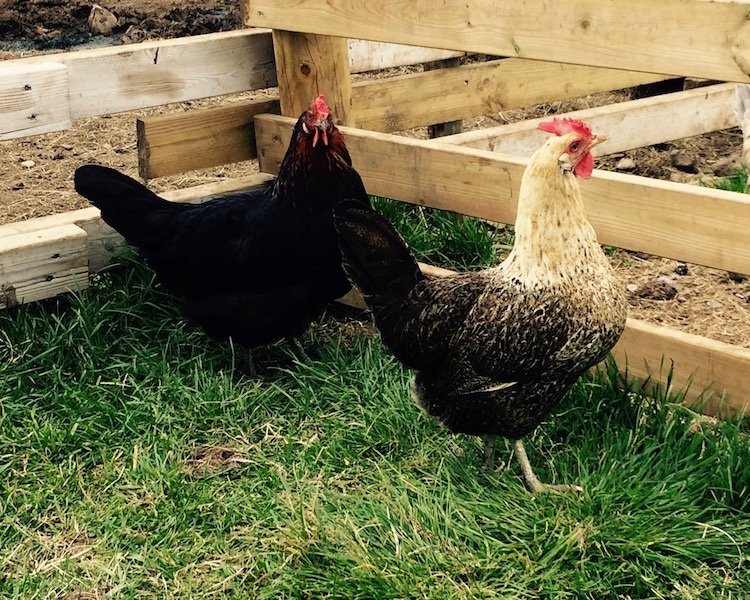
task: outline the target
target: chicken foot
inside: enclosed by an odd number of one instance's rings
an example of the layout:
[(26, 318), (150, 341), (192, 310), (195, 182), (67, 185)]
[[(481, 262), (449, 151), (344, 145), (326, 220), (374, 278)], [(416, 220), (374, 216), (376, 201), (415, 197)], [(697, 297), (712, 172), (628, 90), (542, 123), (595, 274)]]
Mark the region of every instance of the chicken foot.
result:
[(583, 490), (580, 486), (565, 484), (542, 484), (535, 475), (528, 458), (521, 439), (513, 440), (513, 446), (519, 461), (527, 486), (532, 493), (555, 492), (566, 492), (571, 491), (582, 494)]
[(313, 363), (309, 356), (306, 352), (300, 341), (298, 337), (289, 337), (288, 341), (297, 357), (301, 362), (308, 364), (308, 365)]

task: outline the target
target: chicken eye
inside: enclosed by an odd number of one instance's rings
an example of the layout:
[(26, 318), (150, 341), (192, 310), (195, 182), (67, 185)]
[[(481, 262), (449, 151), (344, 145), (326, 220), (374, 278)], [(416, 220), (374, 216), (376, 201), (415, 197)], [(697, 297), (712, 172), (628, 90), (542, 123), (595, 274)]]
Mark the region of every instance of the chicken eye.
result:
[(575, 152), (579, 149), (580, 145), (580, 141), (575, 141), (570, 144), (570, 150), (574, 152)]

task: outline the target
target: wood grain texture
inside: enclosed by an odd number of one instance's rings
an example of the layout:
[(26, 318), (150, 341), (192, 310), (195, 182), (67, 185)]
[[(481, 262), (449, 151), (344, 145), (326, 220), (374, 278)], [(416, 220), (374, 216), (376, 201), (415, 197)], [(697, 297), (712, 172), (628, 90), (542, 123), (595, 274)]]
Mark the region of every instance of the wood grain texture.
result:
[[(591, 180), (579, 182), (587, 211), (600, 243), (750, 275), (750, 238), (747, 234), (747, 225), (750, 221), (750, 200), (747, 195), (596, 170)], [(527, 161), (519, 157), (460, 147), (453, 147), (440, 141), (423, 141), (386, 134), (342, 128), (354, 165), (362, 177), (368, 193), (475, 216), (503, 223), (514, 223), (521, 178)], [(286, 148), (283, 140), (288, 139), (293, 121), (267, 114), (255, 118), (261, 171), (275, 173)], [(617, 132), (605, 132), (614, 137)]]
[(348, 51), (346, 39), (302, 33), (274, 30), (273, 37), (281, 110), (282, 115), (297, 117), (308, 108), (311, 103), (319, 94), (323, 94), (333, 114), (335, 124), (355, 125), (352, 104), (351, 78), (349, 68)]
[(131, 45), (85, 50), (12, 60), (6, 63), (23, 68), (52, 61), (68, 67), (71, 116), (77, 118), (101, 115), (205, 97), (276, 86), (276, 77), (270, 31), (241, 30), (166, 40), (150, 41)]
[(348, 46), (350, 67), (351, 73), (356, 73), (417, 64), (463, 56), (464, 52), (398, 44), (394, 44), (354, 39), (348, 39)]
[(365, 130), (391, 132), (425, 125), (500, 113), (502, 111), (659, 81), (665, 77), (655, 74), (627, 72), (617, 70), (519, 59), (504, 59), (400, 76), (374, 81), (355, 82), (352, 92), (358, 126)]
[[(632, 85), (660, 80), (663, 76), (519, 59), (507, 59), (386, 79), (358, 81), (352, 84), (352, 103), (359, 127), (375, 131), (393, 131), (447, 121), (453, 121), (541, 102), (557, 100), (613, 89), (625, 84)], [(258, 113), (258, 102), (247, 102), (247, 111), (241, 105), (138, 119), (139, 170), (142, 177), (149, 178), (250, 159), (256, 156), (255, 141), (250, 126), (250, 116)], [(639, 134), (657, 133), (665, 137), (657, 142), (667, 141), (672, 131), (669, 127), (634, 129), (628, 140), (635, 143)], [(467, 139), (481, 147), (493, 143), (492, 135), (505, 135), (500, 131), (485, 138), (475, 132), (467, 133)], [(681, 117), (675, 130), (715, 122)], [(277, 105), (269, 105), (267, 112), (278, 113)], [(525, 132), (519, 132), (518, 137), (523, 138)]]
[(76, 288), (83, 289), (88, 285), (88, 259), (86, 233), (80, 228), (71, 224), (66, 224), (57, 227), (0, 238), (0, 309), (34, 301), (57, 295)]
[(533, 59), (742, 82), (749, 82), (750, 57), (747, 41), (747, 4), (706, 2), (699, 0), (577, 0), (574, 4), (541, 0), (468, 0), (459, 4), (394, 0), (376, 3), (360, 0), (242, 0), (245, 25), (332, 35), (344, 33), (349, 37)]
[(68, 70), (66, 66), (53, 62), (48, 62), (30, 65), (21, 65), (10, 62), (0, 62), (0, 141), (15, 138), (62, 130), (71, 127), (71, 113), (68, 92)]
[[(606, 143), (594, 148), (593, 155), (600, 156), (722, 130), (736, 126), (734, 107), (735, 84), (720, 84), (630, 101), (558, 115), (582, 120), (591, 125), (594, 130), (605, 132), (610, 136)], [(491, 128), (463, 133), (443, 138), (442, 142), (468, 147), (522, 156), (529, 156), (544, 143), (548, 135), (538, 129), (538, 124), (547, 118), (539, 118)]]
[(750, 369), (750, 350), (635, 319), (628, 319), (626, 329), (612, 353), (622, 372), (635, 377), (650, 388), (657, 387), (664, 391), (684, 392), (687, 404), (704, 403), (703, 412), (713, 415), (720, 414), (726, 416), (747, 414), (750, 409), (750, 380), (746, 377)]
[(137, 131), (139, 173), (142, 178), (146, 179), (257, 158), (257, 153), (253, 120), (255, 115), (263, 113), (280, 113), (278, 98), (258, 100), (224, 107), (137, 119), (136, 127)]

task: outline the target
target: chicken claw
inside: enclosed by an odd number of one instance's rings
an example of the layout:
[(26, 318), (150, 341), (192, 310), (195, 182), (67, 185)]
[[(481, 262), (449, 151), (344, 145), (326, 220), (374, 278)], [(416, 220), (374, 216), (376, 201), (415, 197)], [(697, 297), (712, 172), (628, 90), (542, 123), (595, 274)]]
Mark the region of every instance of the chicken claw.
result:
[(576, 485), (564, 484), (544, 484), (540, 482), (534, 473), (525, 450), (522, 440), (513, 440), (513, 445), (518, 459), (528, 488), (532, 493), (557, 492), (571, 492), (582, 493), (584, 488)]

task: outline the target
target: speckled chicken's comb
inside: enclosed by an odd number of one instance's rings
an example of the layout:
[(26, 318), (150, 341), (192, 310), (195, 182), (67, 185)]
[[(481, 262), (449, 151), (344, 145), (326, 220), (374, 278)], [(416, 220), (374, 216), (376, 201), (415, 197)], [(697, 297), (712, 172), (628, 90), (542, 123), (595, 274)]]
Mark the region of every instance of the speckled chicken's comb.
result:
[(554, 118), (550, 121), (540, 122), (538, 126), (541, 130), (561, 136), (571, 132), (575, 132), (587, 137), (592, 136), (592, 131), (589, 125), (579, 120), (565, 117), (566, 118)]

